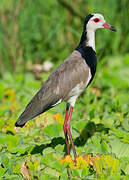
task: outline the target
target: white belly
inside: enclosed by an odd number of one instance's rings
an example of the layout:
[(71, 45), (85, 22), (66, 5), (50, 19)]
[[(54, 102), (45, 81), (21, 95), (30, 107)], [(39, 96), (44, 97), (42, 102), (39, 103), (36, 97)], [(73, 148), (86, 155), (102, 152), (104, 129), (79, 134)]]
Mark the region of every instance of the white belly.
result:
[(84, 88), (82, 88), (81, 83), (76, 85), (70, 92), (68, 95), (68, 97), (67, 102), (72, 106), (74, 106), (77, 98), (78, 98), (78, 97), (83, 91), (87, 86), (92, 76), (89, 68), (89, 75), (85, 85)]

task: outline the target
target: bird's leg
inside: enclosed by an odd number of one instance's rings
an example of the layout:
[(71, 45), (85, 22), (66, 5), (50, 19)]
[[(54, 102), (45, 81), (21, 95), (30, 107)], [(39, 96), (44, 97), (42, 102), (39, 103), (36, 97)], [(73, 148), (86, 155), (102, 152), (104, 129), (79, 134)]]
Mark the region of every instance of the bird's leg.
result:
[(76, 159), (77, 155), (76, 152), (73, 141), (70, 129), (70, 121), (72, 114), (73, 110), (73, 106), (71, 106), (70, 109), (69, 116), (67, 122), (67, 131), (71, 142), (73, 151), (75, 164), (76, 164)]
[(69, 104), (67, 104), (66, 109), (65, 118), (63, 127), (64, 131), (65, 138), (67, 149), (67, 153), (69, 156), (70, 152), (69, 149), (69, 145), (67, 133), (67, 122), (69, 110)]

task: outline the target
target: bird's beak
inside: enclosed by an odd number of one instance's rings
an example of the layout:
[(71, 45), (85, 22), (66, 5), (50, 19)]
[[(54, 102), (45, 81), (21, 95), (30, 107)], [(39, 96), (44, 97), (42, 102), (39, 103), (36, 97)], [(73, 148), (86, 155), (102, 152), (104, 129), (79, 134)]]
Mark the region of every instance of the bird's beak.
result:
[(114, 29), (114, 27), (110, 25), (105, 22), (103, 25), (103, 27), (111, 30), (116, 32), (117, 31), (115, 27)]

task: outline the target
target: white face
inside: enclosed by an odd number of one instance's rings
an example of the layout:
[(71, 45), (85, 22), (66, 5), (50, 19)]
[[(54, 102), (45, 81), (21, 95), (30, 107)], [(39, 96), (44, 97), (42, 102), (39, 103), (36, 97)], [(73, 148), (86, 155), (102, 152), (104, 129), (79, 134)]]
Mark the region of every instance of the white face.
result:
[(95, 30), (100, 28), (104, 28), (103, 24), (107, 23), (106, 22), (103, 16), (104, 15), (98, 14), (93, 14), (94, 16), (88, 21), (87, 26), (86, 25), (87, 30), (91, 30), (95, 31)]

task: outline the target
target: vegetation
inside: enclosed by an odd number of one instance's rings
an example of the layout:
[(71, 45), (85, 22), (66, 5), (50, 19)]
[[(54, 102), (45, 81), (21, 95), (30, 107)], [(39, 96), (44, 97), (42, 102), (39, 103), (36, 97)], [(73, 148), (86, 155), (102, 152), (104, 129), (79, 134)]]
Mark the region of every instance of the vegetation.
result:
[[(129, 64), (129, 38), (128, 34), (129, 28), (128, 24), (129, 10), (127, 0), (117, 0), (102, 1), (90, 1), (80, 0), (76, 2), (66, 0), (50, 1), (43, 1), (11, 0), (9, 1), (1, 0), (0, 13), (1, 22), (0, 23), (0, 62), (1, 66), (0, 75), (0, 167), (0, 179), (30, 179), (59, 179), (63, 180), (72, 179), (119, 179), (129, 179), (129, 115), (128, 111), (129, 103), (129, 98), (128, 94), (129, 88), (129, 72), (128, 68)], [(67, 57), (76, 46), (79, 40), (82, 29), (82, 21), (87, 14), (94, 12), (99, 12), (104, 14), (106, 20), (117, 28), (117, 33), (113, 33), (107, 30), (99, 30), (97, 33), (97, 51), (98, 59), (101, 59), (98, 64), (97, 73), (92, 84), (82, 95), (77, 101), (72, 118), (71, 124), (73, 137), (78, 156), (76, 168), (70, 156), (66, 156), (66, 149), (63, 131), (63, 125), (65, 109), (65, 104), (61, 104), (27, 123), (25, 127), (16, 132), (14, 129), (14, 124), (20, 114), (28, 102), (41, 86), (42, 82), (46, 80), (50, 72), (46, 73), (44, 72), (40, 73), (40, 81), (35, 80), (34, 74), (29, 71), (34, 63), (42, 63), (47, 60), (51, 61), (54, 65), (53, 69), (63, 60)], [(71, 154), (73, 159), (72, 149)]]
[[(127, 0), (109, 0), (103, 4), (103, 0), (97, 1), (84, 0), (80, 0), (75, 2), (72, 0), (69, 3), (69, 0), (59, 0), (51, 1), (53, 0), (44, 1), (40, 0), (36, 1), (30, 0), (8, 0), (10, 1), (1, 0), (0, 13), (0, 37), (1, 41), (0, 46), (0, 51), (1, 77), (3, 72), (7, 69), (11, 71), (23, 71), (32, 63), (41, 63), (46, 60), (48, 60), (59, 63), (70, 54), (72, 50), (76, 47), (79, 41), (82, 31), (83, 21), (86, 15), (90, 13), (97, 12), (104, 14), (106, 20), (117, 28), (117, 33), (113, 33), (108, 31), (100, 30), (97, 33), (97, 52), (99, 58), (108, 54), (127, 53), (129, 50), (129, 38), (128, 34), (129, 30), (128, 22), (129, 14), (129, 5)], [(112, 10), (109, 8), (112, 7)]]

